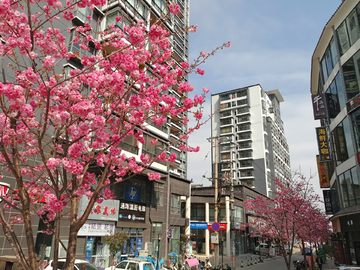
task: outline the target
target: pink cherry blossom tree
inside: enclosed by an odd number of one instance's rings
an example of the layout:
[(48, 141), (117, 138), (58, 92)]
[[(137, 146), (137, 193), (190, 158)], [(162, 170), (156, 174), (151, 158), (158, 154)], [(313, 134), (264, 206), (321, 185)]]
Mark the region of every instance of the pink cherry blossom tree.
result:
[[(319, 196), (315, 194), (309, 182), (303, 175), (296, 173), (292, 180), (285, 182), (275, 179), (276, 185), (275, 198), (271, 199), (266, 197), (260, 196), (253, 200), (246, 201), (246, 207), (254, 212), (257, 217), (254, 222), (257, 230), (256, 234), (260, 234), (275, 241), (283, 247), (288, 246), (289, 253), (284, 252), (283, 255), (287, 268), (290, 270), (294, 243), (298, 236), (298, 232), (305, 227), (310, 225), (312, 219), (316, 219), (320, 213), (317, 215), (311, 211), (316, 205), (319, 201)], [(308, 216), (310, 211), (312, 215)]]
[[(67, 29), (68, 34), (58, 27), (70, 24), (76, 9), (88, 7), (94, 11), (105, 4), (106, 0), (69, 0), (65, 1), (49, 0), (2, 0), (0, 6), (0, 48), (2, 75), (0, 86), (0, 161), (2, 166), (1, 177), (12, 177), (18, 187), (3, 198), (4, 209), (0, 208), (0, 220), (6, 236), (12, 247), (22, 269), (38, 269), (34, 243), (34, 235), (31, 215), (37, 215), (49, 225), (45, 233), (54, 234), (54, 270), (57, 266), (61, 222), (66, 218), (70, 224), (65, 269), (69, 270), (74, 268), (77, 234), (88, 217), (95, 203), (112, 198), (111, 186), (143, 172), (155, 161), (167, 162), (176, 160), (176, 154), (168, 155), (166, 146), (156, 157), (143, 153), (139, 159), (125, 155), (122, 148), (124, 139), (132, 137), (139, 143), (144, 143), (143, 131), (150, 125), (161, 126), (170, 118), (177, 117), (180, 125), (187, 125), (191, 114), (197, 121), (196, 127), (188, 128), (177, 143), (181, 151), (198, 151), (198, 147), (194, 148), (187, 145), (187, 137), (204, 123), (202, 109), (208, 89), (204, 88), (203, 93), (190, 97), (193, 87), (182, 78), (189, 73), (205, 74), (198, 66), (218, 49), (231, 46), (229, 41), (208, 54), (202, 52), (192, 65), (184, 61), (178, 65), (172, 58), (172, 45), (169, 40), (172, 34), (163, 26), (173, 15), (179, 12), (179, 6), (173, 3), (159, 20), (147, 22), (139, 20), (120, 29), (111, 24), (107, 29), (100, 29), (101, 18), (97, 18), (99, 25), (94, 27), (92, 16), (88, 15), (83, 25)], [(13, 223), (24, 223), (28, 255), (24, 253), (12, 226)], [(76, 68), (68, 72), (60, 67), (70, 58), (77, 58), (83, 68)], [(79, 199), (86, 195), (90, 202), (82, 216), (78, 216)], [(7, 218), (3, 212), (10, 208), (18, 213)], [(156, 173), (148, 173), (149, 180), (159, 179), (160, 175)], [(75, 45), (80, 48), (77, 52), (68, 50), (68, 45)], [(196, 25), (187, 27), (185, 31), (194, 32), (198, 29)], [(168, 88), (177, 91), (178, 98), (168, 93)], [(95, 165), (99, 173), (95, 173), (91, 170)], [(117, 17), (115, 22), (120, 22), (123, 18)], [(157, 141), (153, 139), (152, 144), (157, 145)], [(68, 40), (69, 32), (73, 38)]]

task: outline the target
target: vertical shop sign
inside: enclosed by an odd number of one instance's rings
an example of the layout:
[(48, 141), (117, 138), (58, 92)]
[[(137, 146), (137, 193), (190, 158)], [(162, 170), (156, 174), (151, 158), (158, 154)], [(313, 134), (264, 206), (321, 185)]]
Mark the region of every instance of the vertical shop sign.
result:
[(92, 251), (93, 241), (93, 237), (88, 237), (86, 247), (85, 261), (86, 259), (89, 262), (91, 262)]
[(317, 127), (316, 130), (317, 139), (319, 151), (320, 162), (329, 161), (331, 161), (329, 147), (328, 138), (325, 127)]
[(130, 252), (131, 254), (134, 253), (135, 243), (135, 238), (131, 238), (130, 241)]
[(333, 208), (332, 205), (331, 194), (332, 190), (323, 190), (324, 203), (325, 205), (326, 214), (334, 214)]
[(136, 246), (136, 256), (138, 256), (140, 251), (141, 249), (142, 251), (142, 245), (143, 247), (142, 241), (142, 237), (137, 237)]
[(320, 162), (320, 158), (317, 154), (316, 158), (317, 162), (318, 172), (320, 184), (320, 188), (328, 188), (330, 187), (330, 183), (328, 175), (328, 171), (327, 164), (326, 162)]
[(312, 95), (312, 101), (314, 118), (315, 120), (322, 119), (326, 118), (327, 115), (326, 110), (326, 101), (325, 94), (319, 94), (317, 95)]

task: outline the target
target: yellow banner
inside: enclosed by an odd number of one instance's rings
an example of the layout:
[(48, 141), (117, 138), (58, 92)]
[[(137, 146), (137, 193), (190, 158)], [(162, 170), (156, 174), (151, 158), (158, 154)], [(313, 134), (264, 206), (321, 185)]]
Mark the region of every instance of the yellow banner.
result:
[(316, 157), (318, 169), (318, 173), (319, 177), (320, 185), (321, 188), (329, 188), (330, 186), (330, 180), (329, 180), (327, 164), (326, 162), (320, 162), (320, 159), (318, 154)]

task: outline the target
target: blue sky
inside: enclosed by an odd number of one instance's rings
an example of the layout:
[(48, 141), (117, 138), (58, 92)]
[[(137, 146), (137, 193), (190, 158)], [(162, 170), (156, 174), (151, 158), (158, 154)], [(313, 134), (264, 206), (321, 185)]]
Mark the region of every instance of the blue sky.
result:
[[(319, 121), (313, 120), (310, 90), (310, 79), (311, 57), (324, 26), (341, 3), (341, 0), (226, 0), (219, 1), (211, 0), (191, 0), (190, 9), (190, 24), (198, 24), (198, 31), (190, 34), (190, 52), (189, 61), (196, 58), (201, 51), (210, 51), (225, 42), (231, 40), (232, 46), (220, 51), (210, 58), (202, 67), (205, 71), (205, 76), (191, 75), (188, 80), (195, 88), (195, 94), (201, 92), (202, 87), (210, 88), (210, 94), (216, 93), (256, 84), (260, 84), (265, 91), (279, 89), (285, 101), (281, 105), (281, 113), (284, 124), (285, 132), (289, 146), (292, 170), (300, 171), (308, 177), (318, 172), (315, 157), (318, 151), (315, 134), (315, 127), (320, 125)], [(210, 144), (205, 139), (211, 136), (211, 125), (210, 121), (190, 138), (189, 145), (201, 147), (200, 153), (188, 153), (188, 179), (193, 179), (195, 183), (207, 185), (211, 183), (202, 176), (211, 177), (211, 171)], [(320, 192), (317, 173), (312, 180), (316, 191)], [(205, 116), (210, 115), (210, 95), (208, 95)]]

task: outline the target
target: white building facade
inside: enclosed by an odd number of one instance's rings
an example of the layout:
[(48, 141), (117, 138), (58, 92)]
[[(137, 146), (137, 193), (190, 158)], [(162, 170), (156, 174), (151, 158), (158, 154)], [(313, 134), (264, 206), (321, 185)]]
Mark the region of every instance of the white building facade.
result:
[(219, 186), (228, 183), (229, 178), (235, 186), (241, 184), (255, 189), (268, 197), (272, 197), (273, 191), (275, 187), (273, 180), (277, 178), (283, 181), (291, 177), (289, 150), (284, 132), (283, 124), (280, 113), (280, 103), (284, 101), (278, 89), (265, 92), (259, 84), (220, 93), (212, 95), (211, 103), (213, 116), (212, 121), (212, 138), (218, 138), (218, 147), (212, 147), (213, 173), (215, 170), (215, 166), (218, 166), (218, 176), (213, 176), (219, 180)]

